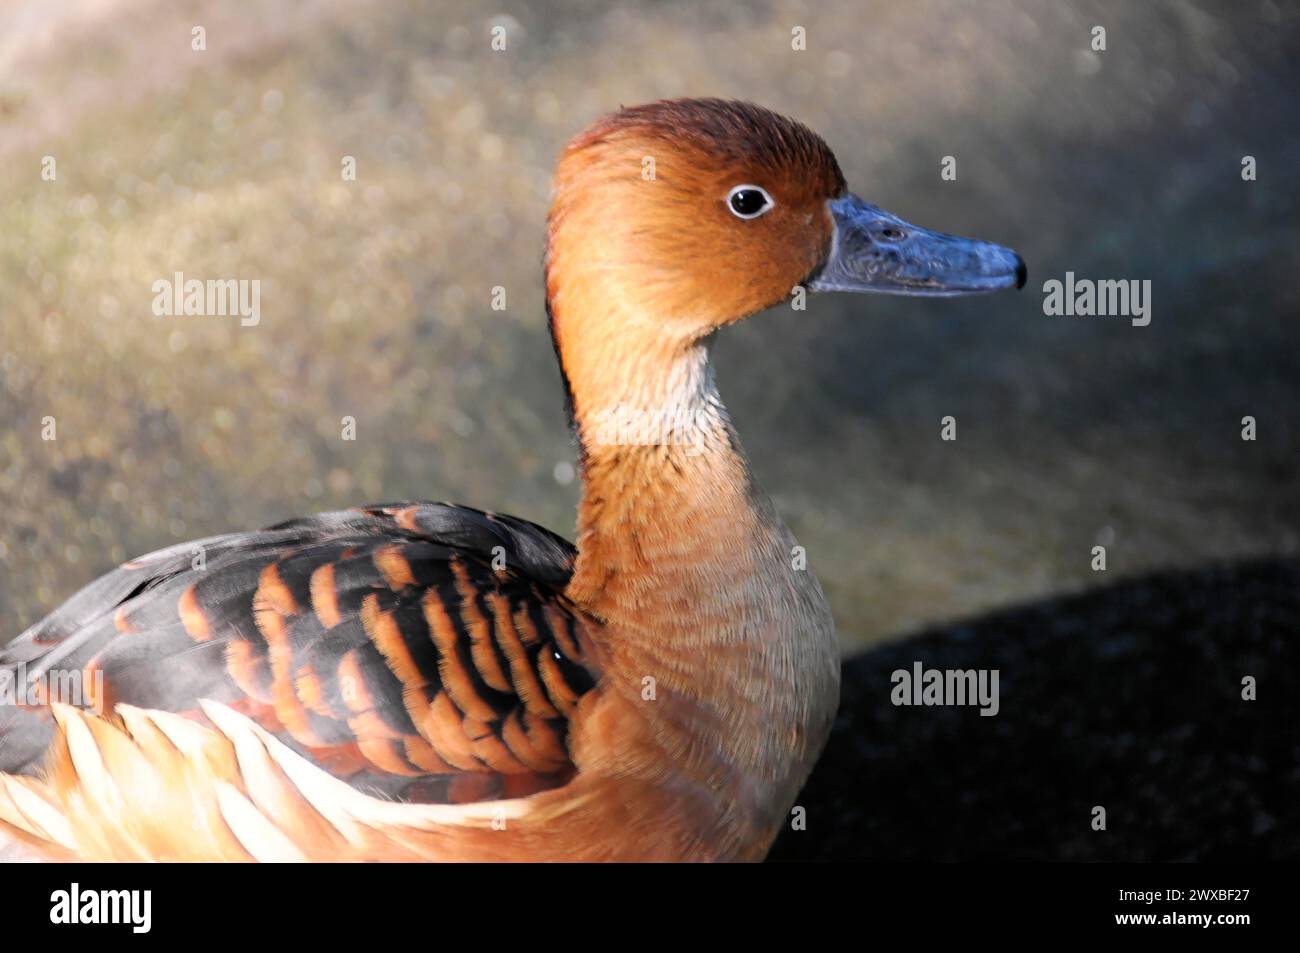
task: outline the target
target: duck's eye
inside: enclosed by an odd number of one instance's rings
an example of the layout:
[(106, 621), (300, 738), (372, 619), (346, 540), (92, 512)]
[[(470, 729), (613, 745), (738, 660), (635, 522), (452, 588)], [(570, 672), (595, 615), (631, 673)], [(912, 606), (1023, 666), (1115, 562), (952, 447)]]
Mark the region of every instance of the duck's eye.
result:
[(756, 218), (771, 208), (775, 204), (767, 192), (759, 186), (751, 185), (740, 185), (733, 188), (728, 195), (727, 203), (732, 212), (738, 217), (744, 219), (751, 219)]

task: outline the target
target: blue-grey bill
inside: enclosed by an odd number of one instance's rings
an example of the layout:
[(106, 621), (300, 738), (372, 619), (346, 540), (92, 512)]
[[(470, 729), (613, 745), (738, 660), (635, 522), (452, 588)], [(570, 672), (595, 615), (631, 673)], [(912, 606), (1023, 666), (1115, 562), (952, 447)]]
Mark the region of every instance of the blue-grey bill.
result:
[(835, 231), (831, 251), (822, 267), (806, 285), (813, 291), (868, 292), (923, 296), (951, 296), (987, 293), (1007, 288), (1022, 288), (1027, 278), (1027, 267), (1015, 251), (992, 243), (931, 231), (911, 224), (850, 194), (830, 202)]

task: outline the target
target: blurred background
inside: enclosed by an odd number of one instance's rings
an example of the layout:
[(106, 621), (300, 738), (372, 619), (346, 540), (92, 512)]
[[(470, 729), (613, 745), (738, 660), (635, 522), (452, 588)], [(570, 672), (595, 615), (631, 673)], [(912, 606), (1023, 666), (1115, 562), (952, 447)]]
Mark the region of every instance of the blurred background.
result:
[[(855, 192), (919, 224), (1013, 245), (1029, 264), (1025, 291), (963, 301), (813, 296), (805, 313), (781, 308), (722, 334), (715, 351), (719, 382), (758, 475), (803, 545), (830, 598), (847, 652), (935, 624), (1164, 567), (1186, 567), (1300, 549), (1300, 342), (1296, 170), (1300, 157), (1298, 18), (1291, 4), (997, 0), (604, 3), (449, 0), (421, 3), (12, 0), (0, 7), (0, 595), (2, 643), (117, 561), (185, 539), (268, 524), (303, 513), (400, 498), (444, 499), (514, 513), (571, 536), (578, 488), (544, 313), (541, 260), (551, 167), (564, 142), (597, 116), (621, 105), (686, 94), (748, 98), (808, 122), (830, 141)], [(232, 317), (154, 317), (152, 283), (180, 270), (188, 277), (261, 279), (261, 324), (245, 329)], [(1152, 281), (1152, 319), (1044, 317), (1042, 281), (1075, 275)], [(938, 439), (943, 416), (957, 418), (957, 442)], [(1107, 546), (1107, 573), (1089, 568), (1095, 544)], [(1258, 181), (1241, 180), (1242, 156), (1256, 156)], [(1258, 418), (1258, 440), (1240, 439), (1244, 415)], [(356, 442), (340, 440), (341, 417), (356, 418)], [(955, 156), (957, 181), (940, 180), (940, 161)], [(1090, 51), (1095, 25), (1106, 27), (1106, 52)], [(356, 157), (356, 182), (341, 180), (343, 156)], [(505, 27), (507, 50), (491, 50), (492, 27)], [(490, 309), (496, 285), (507, 289), (507, 311)], [(42, 180), (42, 157), (56, 158), (57, 180)], [(57, 420), (57, 441), (41, 440), (44, 417)], [(191, 49), (192, 27), (205, 28), (206, 51)], [(804, 27), (807, 50), (792, 50), (793, 28)]]

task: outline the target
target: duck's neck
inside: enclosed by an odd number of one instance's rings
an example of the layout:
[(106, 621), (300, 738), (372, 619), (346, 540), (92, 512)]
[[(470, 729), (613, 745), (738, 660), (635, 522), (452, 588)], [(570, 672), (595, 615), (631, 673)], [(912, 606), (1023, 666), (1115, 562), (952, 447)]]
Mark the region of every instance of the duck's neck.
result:
[(837, 700), (838, 663), (833, 627), (823, 593), (768, 499), (756, 485), (716, 390), (704, 342), (673, 340), (663, 325), (628, 315), (598, 326), (618, 328), (618, 338), (578, 337), (581, 325), (555, 323), (556, 346), (565, 372), (582, 449), (584, 490), (579, 512), (576, 568), (566, 594), (605, 623), (600, 655), (607, 682), (620, 691), (654, 695), (653, 717), (691, 728), (681, 747), (699, 754), (701, 773), (721, 756), (752, 786), (747, 795), (765, 811), (795, 794), (823, 741)]
[(735, 599), (751, 597), (745, 586), (759, 572), (754, 552), (786, 532), (752, 482), (746, 461), (717, 392), (703, 346), (696, 346), (657, 371), (649, 381), (626, 377), (627, 385), (614, 401), (584, 406), (575, 392), (575, 415), (583, 450), (583, 493), (578, 516), (578, 558), (571, 592), (604, 619), (634, 625), (650, 638), (688, 628), (702, 641), (726, 628)]
[(716, 606), (734, 602), (738, 585), (755, 575), (754, 548), (786, 532), (752, 482), (746, 461), (717, 391), (705, 342), (673, 339), (650, 322), (630, 316), (618, 321), (620, 340), (598, 350), (557, 333), (557, 346), (569, 388), (576, 431), (581, 444), (583, 491), (578, 517), (577, 562), (568, 594), (602, 619), (662, 636), (688, 627), (702, 639), (728, 620), (711, 617)]

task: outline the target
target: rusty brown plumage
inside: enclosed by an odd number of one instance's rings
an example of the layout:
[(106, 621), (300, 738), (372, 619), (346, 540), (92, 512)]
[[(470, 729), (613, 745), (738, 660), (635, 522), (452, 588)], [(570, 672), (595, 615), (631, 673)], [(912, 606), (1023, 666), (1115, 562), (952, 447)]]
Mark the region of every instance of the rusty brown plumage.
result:
[[(0, 653), (0, 665), (93, 665), (114, 705), (98, 714), (55, 704), (53, 721), (0, 719), (0, 770), (0, 814), (0, 829), (50, 856), (116, 859), (388, 860), (761, 859), (823, 743), (835, 705), (838, 671), (833, 626), (815, 577), (791, 567), (793, 540), (754, 482), (711, 379), (706, 344), (714, 330), (785, 299), (825, 259), (832, 235), (826, 202), (845, 188), (830, 148), (806, 127), (750, 104), (689, 99), (621, 110), (577, 136), (561, 157), (548, 232), (547, 304), (581, 449), (583, 484), (576, 548), (530, 523), (443, 504), (395, 503), (294, 521), (259, 532), (206, 539), (204, 568), (180, 547), (136, 560), (93, 584)], [(608, 440), (599, 424), (614, 409), (688, 420), (692, 442)], [(728, 190), (744, 182), (763, 187), (776, 201), (769, 215), (742, 223), (725, 206)]]

